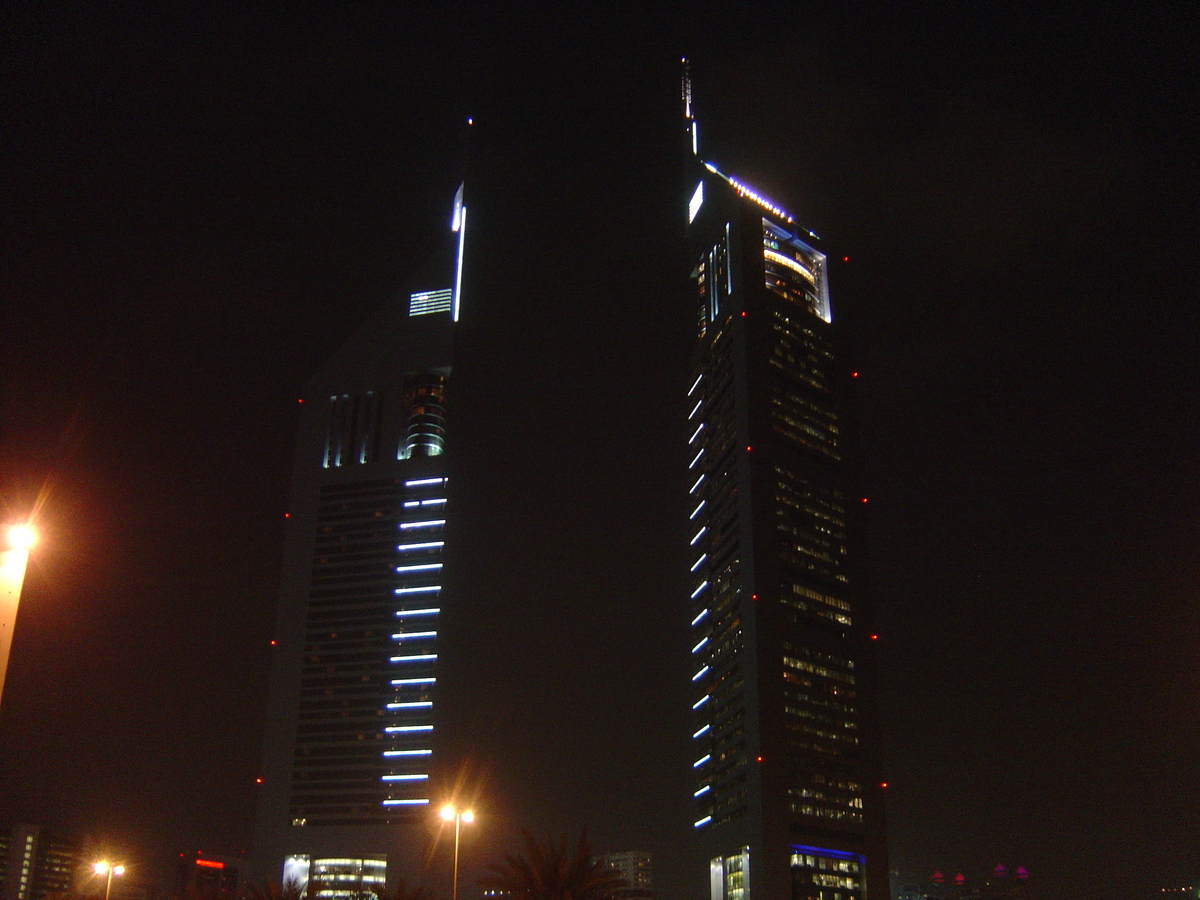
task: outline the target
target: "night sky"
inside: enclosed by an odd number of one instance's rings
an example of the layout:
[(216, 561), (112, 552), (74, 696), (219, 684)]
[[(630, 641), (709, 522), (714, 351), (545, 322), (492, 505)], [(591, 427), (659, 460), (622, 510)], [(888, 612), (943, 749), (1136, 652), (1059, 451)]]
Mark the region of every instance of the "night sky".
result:
[(650, 849), (663, 900), (706, 897), (706, 872), (689, 849), (684, 395), (691, 324), (684, 295), (679, 56), (691, 56), (702, 154), (785, 207), (849, 262), (833, 269), (834, 316), (854, 326), (878, 629), (891, 865), (905, 879), (1026, 865), (1037, 898), (1132, 898), (1200, 879), (1200, 568), (1197, 564), (1200, 351), (1196, 13), (1109, 3), (1067, 13), (1032, 4), (982, 10), (926, 4), (697, 5), (632, 14), (602, 3), (587, 13), (338, 5), (320, 13), (233, 5), (5, 4), (0, 49), (0, 503), (8, 519), (36, 512), (44, 536), (27, 577), (0, 719), (0, 819), (75, 827), (155, 879), (182, 853), (248, 850), (298, 395), (309, 375), (444, 241), (470, 114), (473, 247), (450, 404), (458, 571), (445, 621), (444, 729), (445, 766), (464, 775), (482, 816), (463, 846), (468, 869), (478, 868), (522, 824), (552, 834), (586, 827), (597, 850)]

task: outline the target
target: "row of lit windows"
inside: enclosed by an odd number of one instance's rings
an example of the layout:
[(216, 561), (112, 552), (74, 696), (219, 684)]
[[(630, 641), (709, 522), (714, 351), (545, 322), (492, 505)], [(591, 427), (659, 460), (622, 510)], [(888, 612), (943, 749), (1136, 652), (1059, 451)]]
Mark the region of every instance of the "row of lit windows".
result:
[[(825, 689), (825, 694), (814, 694), (812, 690), (803, 690), (804, 687), (820, 690), (817, 686), (811, 684), (803, 686), (792, 683), (785, 684), (785, 695), (788, 702), (805, 704), (827, 710), (839, 717), (857, 717), (856, 696), (854, 691), (835, 684), (823, 683), (819, 687)], [(788, 681), (786, 673), (784, 682)]]
[(828, 715), (824, 712), (785, 703), (784, 710), (789, 717), (799, 720), (807, 720), (849, 731), (857, 730), (857, 724), (853, 721)]
[(797, 802), (791, 802), (789, 806), (790, 811), (795, 814), (830, 820), (835, 822), (844, 823), (860, 824), (864, 821), (862, 813), (838, 808), (827, 807), (811, 803)]
[[(857, 682), (853, 674), (840, 668), (832, 668), (795, 657), (785, 652), (783, 662), (785, 667), (815, 675), (831, 680), (853, 685)], [(838, 660), (840, 664), (848, 669), (853, 669), (853, 661), (848, 660), (842, 661)], [(830, 658), (825, 654), (813, 653), (823, 658)], [(792, 652), (803, 652), (804, 648), (800, 648)]]
[(788, 794), (805, 799), (810, 799), (843, 805), (849, 808), (861, 810), (863, 806), (861, 797), (842, 797), (808, 789), (790, 789)]

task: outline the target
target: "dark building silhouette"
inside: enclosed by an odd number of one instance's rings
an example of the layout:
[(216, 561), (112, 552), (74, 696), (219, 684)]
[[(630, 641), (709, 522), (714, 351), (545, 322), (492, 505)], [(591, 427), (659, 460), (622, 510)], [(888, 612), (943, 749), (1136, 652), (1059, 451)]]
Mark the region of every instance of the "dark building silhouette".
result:
[(431, 771), (440, 645), (436, 632), (442, 603), (443, 557), (451, 492), (446, 469), (448, 384), (451, 370), (452, 334), (460, 307), (466, 212), (460, 188), (443, 254), (339, 351), (304, 389), (288, 522), (265, 737), (263, 783), (256, 819), (255, 860), (257, 877), (319, 878), (322, 897), (379, 894), (389, 868), (417, 856), (432, 812)]
[(696, 835), (709, 859), (711, 900), (860, 900), (886, 897), (888, 882), (878, 751), (871, 629), (860, 528), (862, 498), (856, 488), (854, 439), (849, 407), (852, 376), (833, 317), (829, 286), (829, 261), (814, 236), (777, 205), (700, 158), (686, 69), (683, 94), (688, 141), (688, 249), (696, 332), (688, 404), (692, 556), (690, 595), (692, 634)]
[(177, 864), (174, 896), (204, 898), (208, 900), (223, 900), (241, 897), (241, 890), (245, 885), (242, 860), (235, 857), (217, 857), (198, 854), (193, 858), (181, 858)]

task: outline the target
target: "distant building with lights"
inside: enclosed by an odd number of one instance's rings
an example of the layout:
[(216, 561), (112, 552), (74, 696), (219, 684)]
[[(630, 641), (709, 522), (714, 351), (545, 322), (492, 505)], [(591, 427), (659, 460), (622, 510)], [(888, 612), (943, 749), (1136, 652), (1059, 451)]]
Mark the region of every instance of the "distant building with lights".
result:
[(642, 851), (625, 851), (605, 854), (600, 858), (602, 862), (619, 873), (624, 883), (615, 893), (616, 900), (647, 900), (653, 896), (652, 861), (650, 853)]
[(869, 602), (864, 567), (860, 493), (856, 486), (854, 437), (849, 406), (852, 377), (834, 319), (829, 286), (830, 261), (816, 238), (781, 207), (700, 157), (689, 81), (685, 67), (683, 101), (688, 142), (687, 247), (696, 340), (687, 395), (691, 566), (688, 589), (691, 627), (695, 835), (709, 861), (710, 900), (883, 900), (889, 892)]
[(197, 855), (193, 858), (183, 858), (179, 860), (176, 871), (175, 897), (192, 896), (215, 900), (241, 897), (240, 891), (246, 884), (243, 870), (246, 864), (240, 858)]
[(460, 313), (467, 212), (460, 187), (443, 255), (334, 355), (303, 391), (275, 636), (254, 853), (256, 877), (318, 879), (323, 898), (381, 894), (390, 863), (410, 861), (430, 819), (439, 654), (438, 623), (442, 605), (443, 557), (454, 493), (447, 472), (447, 408), (454, 325)]
[(81, 869), (81, 842), (77, 837), (62, 831), (33, 824), (17, 824), (0, 828), (0, 900), (45, 900), (50, 896), (67, 892), (75, 888)]
[(939, 869), (926, 879), (905, 881), (898, 892), (898, 900), (1022, 900), (1029, 895), (1030, 875), (1026, 867), (1019, 865), (1011, 867), (999, 862), (989, 873), (970, 872), (969, 876), (960, 871), (947, 869), (948, 875)]

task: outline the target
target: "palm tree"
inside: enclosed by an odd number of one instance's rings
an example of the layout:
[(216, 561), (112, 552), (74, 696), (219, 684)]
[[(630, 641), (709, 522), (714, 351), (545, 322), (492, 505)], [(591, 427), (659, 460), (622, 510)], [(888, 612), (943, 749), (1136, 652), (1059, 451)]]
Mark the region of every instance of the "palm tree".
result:
[(573, 853), (568, 848), (565, 834), (557, 843), (550, 837), (542, 844), (529, 831), (521, 829), (524, 846), (524, 854), (506, 854), (500, 863), (489, 865), (489, 874), (480, 880), (483, 887), (509, 895), (515, 900), (613, 900), (617, 890), (626, 885), (619, 873), (594, 857), (584, 830)]

